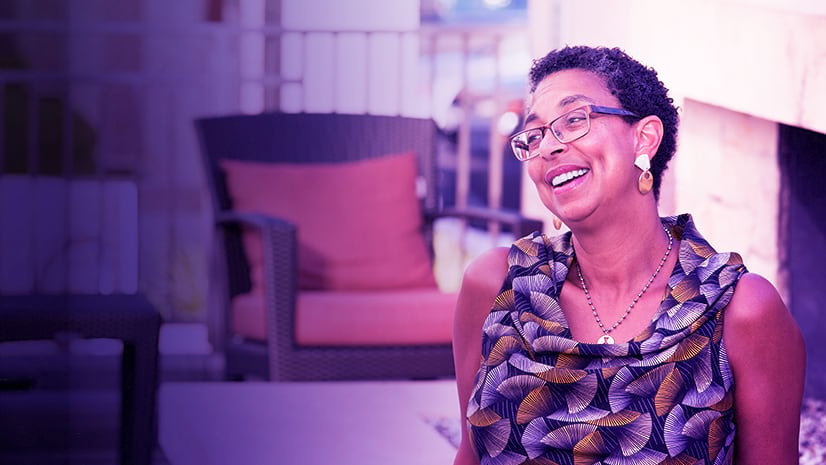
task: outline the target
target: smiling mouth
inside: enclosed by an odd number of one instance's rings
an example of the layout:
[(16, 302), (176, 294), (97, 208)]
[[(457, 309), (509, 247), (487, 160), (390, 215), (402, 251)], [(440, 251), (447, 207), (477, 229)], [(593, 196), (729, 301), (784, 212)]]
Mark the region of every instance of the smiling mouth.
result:
[(567, 172), (553, 177), (550, 184), (554, 187), (559, 187), (566, 184), (574, 179), (578, 178), (586, 174), (590, 170), (586, 169), (579, 169)]

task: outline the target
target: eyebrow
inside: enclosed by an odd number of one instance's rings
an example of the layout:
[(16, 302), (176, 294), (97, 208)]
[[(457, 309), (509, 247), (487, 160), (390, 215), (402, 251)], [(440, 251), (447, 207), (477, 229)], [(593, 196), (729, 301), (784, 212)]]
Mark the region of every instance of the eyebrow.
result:
[[(587, 96), (582, 94), (574, 94), (565, 97), (559, 101), (557, 107), (564, 107), (572, 103), (580, 101), (586, 102), (590, 104), (595, 104), (594, 100)], [(540, 118), (539, 116), (532, 112), (527, 115), (523, 124), (523, 127), (525, 127), (530, 123)]]
[(582, 94), (574, 94), (564, 98), (558, 103), (558, 107), (563, 107), (575, 102), (579, 101), (583, 101), (591, 104), (595, 104), (594, 100), (587, 96)]
[(540, 118), (534, 113), (532, 112), (527, 115), (523, 124), (523, 127), (525, 127), (530, 123)]

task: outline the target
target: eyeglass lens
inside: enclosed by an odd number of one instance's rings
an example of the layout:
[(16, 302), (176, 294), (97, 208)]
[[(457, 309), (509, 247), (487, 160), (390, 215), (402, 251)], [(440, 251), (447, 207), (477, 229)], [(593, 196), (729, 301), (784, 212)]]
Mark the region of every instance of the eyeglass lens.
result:
[(577, 139), (587, 134), (589, 127), (589, 117), (588, 112), (584, 109), (576, 109), (557, 118), (550, 123), (549, 127), (545, 126), (524, 131), (516, 135), (512, 141), (513, 151), (517, 158), (525, 160), (535, 155), (538, 151), (546, 130), (550, 128), (555, 138), (561, 143), (567, 143)]

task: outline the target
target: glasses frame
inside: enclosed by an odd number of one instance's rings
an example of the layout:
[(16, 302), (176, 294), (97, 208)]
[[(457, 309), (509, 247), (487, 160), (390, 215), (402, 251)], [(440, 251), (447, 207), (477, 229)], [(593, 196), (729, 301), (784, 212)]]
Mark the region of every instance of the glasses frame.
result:
[[(540, 155), (538, 150), (532, 153), (528, 150), (528, 157), (521, 157), (517, 154), (524, 150), (517, 147), (517, 138), (529, 132), (539, 130), (541, 143), (549, 129), (556, 140), (563, 144), (570, 143), (583, 137), (589, 133), (591, 127), (590, 122), (591, 114), (600, 114), (618, 116), (629, 116), (639, 118), (637, 114), (624, 109), (594, 105), (584, 105), (573, 109), (558, 116), (549, 122), (541, 126), (527, 129), (518, 132), (510, 137), (510, 143), (513, 154), (519, 161), (526, 161)], [(553, 125), (570, 114), (587, 108), (586, 115), (586, 130), (581, 134), (568, 140), (562, 140), (555, 130), (552, 129)]]

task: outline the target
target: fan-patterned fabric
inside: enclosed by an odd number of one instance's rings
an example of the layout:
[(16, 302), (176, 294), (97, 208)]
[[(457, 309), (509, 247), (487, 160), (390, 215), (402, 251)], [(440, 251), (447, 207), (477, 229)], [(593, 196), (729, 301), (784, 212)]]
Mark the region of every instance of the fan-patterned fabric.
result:
[(669, 291), (647, 330), (629, 342), (603, 345), (574, 341), (559, 304), (559, 294), (574, 259), (570, 233), (552, 237), (536, 233), (516, 241), (509, 252), (509, 274), (483, 326), (483, 358), (468, 408), (468, 427), (482, 465), (538, 464), (576, 465), (731, 464), (735, 431), (733, 420), (733, 378), (722, 339), (723, 312), (741, 275), (747, 271), (736, 253), (716, 253), (697, 231), (689, 214), (661, 219), (664, 225), (680, 240), (679, 259), (669, 279)]

